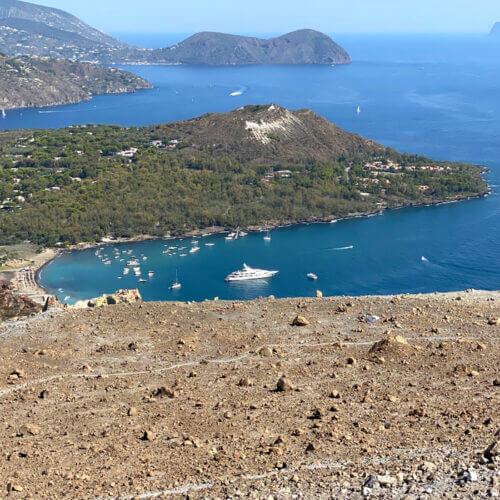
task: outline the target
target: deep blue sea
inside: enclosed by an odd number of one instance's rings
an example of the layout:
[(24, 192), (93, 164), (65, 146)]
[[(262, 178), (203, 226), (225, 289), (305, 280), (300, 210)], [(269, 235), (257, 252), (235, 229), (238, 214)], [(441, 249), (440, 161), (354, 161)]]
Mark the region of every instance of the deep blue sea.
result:
[[(85, 104), (9, 112), (0, 124), (4, 128), (59, 127), (76, 123), (111, 123), (141, 125), (190, 118), (206, 112), (227, 111), (245, 104), (276, 103), (293, 109), (309, 107), (340, 126), (397, 149), (424, 154), (436, 159), (461, 160), (484, 165), (492, 169), (487, 178), (494, 192), (489, 197), (461, 203), (386, 212), (379, 216), (321, 225), (304, 225), (274, 231), (268, 244), (259, 233), (229, 243), (222, 237), (200, 239), (200, 252), (186, 256), (162, 254), (166, 246), (191, 246), (191, 242), (159, 241), (116, 246), (121, 250), (130, 249), (141, 259), (141, 269), (148, 282), (139, 284), (134, 275), (121, 278), (124, 263), (111, 257), (112, 265), (103, 265), (91, 250), (64, 255), (42, 270), (41, 284), (70, 302), (123, 288), (138, 287), (146, 300), (201, 300), (206, 298), (237, 299), (273, 294), (278, 297), (313, 295), (318, 288), (325, 294), (378, 294), (500, 288), (500, 85), (500, 41), (483, 36), (340, 36), (334, 37), (352, 54), (353, 65), (332, 67), (233, 67), (227, 68), (134, 66), (125, 68), (153, 81), (155, 89), (127, 95), (97, 97)], [(222, 279), (229, 273), (244, 264), (281, 271), (273, 280), (228, 286)], [(121, 35), (126, 41), (152, 47), (171, 45), (184, 35)], [(177, 271), (183, 287), (175, 293), (168, 289)], [(308, 271), (320, 276), (316, 283), (306, 279)], [(102, 252), (112, 256), (113, 245)], [(154, 278), (147, 278), (148, 270), (155, 270)], [(238, 97), (229, 96), (234, 91), (242, 92)], [(354, 112), (359, 104), (362, 113)]]

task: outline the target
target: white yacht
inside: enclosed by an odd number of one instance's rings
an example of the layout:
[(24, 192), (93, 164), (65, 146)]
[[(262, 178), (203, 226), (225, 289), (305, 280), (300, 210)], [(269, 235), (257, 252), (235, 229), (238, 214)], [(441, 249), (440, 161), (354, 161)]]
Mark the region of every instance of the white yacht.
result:
[(200, 247), (196, 246), (192, 247), (189, 251), (189, 253), (193, 254), (194, 253), (200, 250)]
[(140, 265), (139, 261), (135, 259), (134, 260), (130, 260), (127, 262), (127, 266), (136, 266)]
[(243, 270), (239, 270), (232, 273), (225, 278), (225, 282), (240, 281), (270, 278), (276, 275), (279, 271), (272, 271), (252, 268), (244, 264), (243, 266)]
[(127, 267), (126, 266), (123, 270), (123, 274), (126, 275), (128, 275), (130, 271), (131, 270)]
[(308, 273), (307, 276), (308, 279), (313, 280), (317, 280), (318, 278), (318, 276), (316, 274), (312, 273)]
[(263, 239), (265, 240), (263, 241), (271, 241), (271, 237), (269, 231), (268, 231), (266, 235)]

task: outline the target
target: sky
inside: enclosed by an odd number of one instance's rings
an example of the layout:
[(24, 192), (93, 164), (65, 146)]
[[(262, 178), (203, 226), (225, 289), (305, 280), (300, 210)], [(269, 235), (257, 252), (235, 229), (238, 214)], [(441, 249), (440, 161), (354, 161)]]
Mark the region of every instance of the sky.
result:
[(200, 31), (220, 31), (245, 34), (252, 33), (280, 33), (302, 28), (309, 28), (332, 33), (487, 33), (496, 21), (500, 21), (500, 0), (273, 0), (249, 0), (245, 1), (223, 0), (70, 0), (28, 0), (34, 3), (55, 7), (68, 11), (95, 27), (109, 33), (192, 33)]

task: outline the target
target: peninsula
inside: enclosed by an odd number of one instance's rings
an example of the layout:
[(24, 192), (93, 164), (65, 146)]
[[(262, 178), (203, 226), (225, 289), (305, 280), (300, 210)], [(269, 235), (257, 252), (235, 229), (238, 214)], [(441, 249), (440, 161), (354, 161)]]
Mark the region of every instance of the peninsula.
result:
[(153, 88), (149, 82), (129, 72), (113, 68), (106, 68), (92, 64), (72, 62), (67, 60), (30, 57), (25, 57), (18, 59), (9, 58), (0, 54), (0, 109), (5, 110), (18, 108), (51, 106), (74, 103), (89, 100), (93, 95), (134, 92), (139, 89)]
[(11, 57), (32, 56), (59, 58), (103, 64), (193, 64), (216, 65), (283, 64), (345, 64), (350, 62), (350, 56), (328, 36), (313, 30), (301, 30), (268, 40), (217, 33), (199, 33), (172, 47), (154, 50), (131, 46), (93, 28), (74, 16), (64, 11), (17, 0), (0, 0), (0, 50)]
[(163, 236), (167, 234), (177, 235), (210, 226), (232, 227), (312, 220), (325, 220), (400, 206), (455, 200), (488, 193), (488, 187), (481, 175), (484, 169), (463, 163), (437, 162), (421, 156), (401, 153), (341, 129), (308, 109), (293, 111), (272, 104), (243, 107), (225, 114), (213, 113), (186, 121), (139, 128), (101, 125), (74, 126), (58, 130), (14, 131), (0, 133), (0, 155), (3, 165), (0, 175), (0, 244), (11, 244), (26, 240), (45, 246), (63, 245), (98, 241), (107, 236), (127, 238), (139, 235)]

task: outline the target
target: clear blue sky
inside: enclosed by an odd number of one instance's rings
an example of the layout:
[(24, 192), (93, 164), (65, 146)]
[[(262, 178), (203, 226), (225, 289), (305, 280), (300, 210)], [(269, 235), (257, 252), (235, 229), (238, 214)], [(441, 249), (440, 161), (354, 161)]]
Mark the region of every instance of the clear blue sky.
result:
[(93, 26), (108, 32), (190, 33), (205, 30), (221, 31), (237, 33), (278, 33), (306, 27), (332, 33), (487, 33), (495, 21), (500, 21), (500, 0), (255, 0), (70, 0), (29, 0), (34, 3), (56, 7), (69, 11)]

